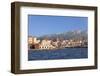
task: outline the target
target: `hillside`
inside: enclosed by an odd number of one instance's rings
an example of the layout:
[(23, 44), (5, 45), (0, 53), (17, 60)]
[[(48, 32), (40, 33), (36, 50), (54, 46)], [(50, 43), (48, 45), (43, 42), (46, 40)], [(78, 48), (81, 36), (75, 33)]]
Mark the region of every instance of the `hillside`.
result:
[(58, 39), (56, 38), (63, 39), (68, 39), (66, 40), (73, 39), (82, 39), (87, 40), (87, 38), (88, 34), (86, 30), (82, 31), (70, 31), (61, 33), (51, 34), (38, 37), (40, 40), (47, 38), (53, 40)]

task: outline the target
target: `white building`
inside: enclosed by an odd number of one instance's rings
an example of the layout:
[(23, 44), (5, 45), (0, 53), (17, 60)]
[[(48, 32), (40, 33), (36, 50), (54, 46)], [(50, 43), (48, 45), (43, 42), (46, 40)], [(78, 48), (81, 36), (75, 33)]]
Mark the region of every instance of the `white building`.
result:
[(40, 45), (40, 49), (51, 49), (56, 48), (52, 45), (51, 44), (51, 40), (42, 40)]

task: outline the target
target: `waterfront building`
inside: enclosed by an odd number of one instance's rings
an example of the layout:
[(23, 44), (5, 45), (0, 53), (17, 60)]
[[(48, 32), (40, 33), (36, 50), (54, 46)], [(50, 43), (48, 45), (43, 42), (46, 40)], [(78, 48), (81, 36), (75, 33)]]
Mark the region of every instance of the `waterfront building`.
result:
[(42, 40), (40, 46), (39, 45), (40, 49), (51, 49), (56, 48), (52, 45), (51, 44), (51, 40)]
[(46, 38), (40, 41), (41, 40), (39, 40), (35, 37), (29, 36), (28, 39), (28, 47), (32, 49), (50, 49), (61, 48), (74, 47), (87, 47), (88, 45), (88, 41), (87, 40), (77, 39), (78, 40), (73, 39), (67, 40), (62, 40), (64, 39), (60, 40), (58, 37), (57, 39), (53, 41), (54, 40), (48, 40), (50, 39)]
[(28, 39), (28, 43), (31, 44), (37, 44), (41, 41), (39, 39), (38, 41), (36, 37), (29, 36)]
[(57, 48), (58, 46), (58, 42), (56, 41), (50, 43), (52, 44), (52, 45)]
[(28, 47), (29, 49), (33, 49), (37, 48), (39, 43), (40, 43), (40, 40), (36, 40), (38, 39), (35, 37), (29, 36), (28, 39)]
[(33, 42), (33, 38), (34, 37), (30, 36), (28, 38), (28, 44), (32, 44)]

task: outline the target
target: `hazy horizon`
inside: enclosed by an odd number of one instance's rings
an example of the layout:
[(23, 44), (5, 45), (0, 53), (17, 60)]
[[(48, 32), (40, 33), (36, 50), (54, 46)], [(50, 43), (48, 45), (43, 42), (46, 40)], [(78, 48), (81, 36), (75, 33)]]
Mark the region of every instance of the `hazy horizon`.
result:
[(87, 29), (86, 31), (84, 30), (73, 30), (69, 31), (61, 32), (58, 33), (46, 34), (38, 36), (32, 35), (30, 35), (28, 36), (39, 37), (48, 35), (59, 34), (70, 32), (77, 32), (75, 31), (79, 32), (78, 31), (82, 32), (83, 31), (87, 32)]

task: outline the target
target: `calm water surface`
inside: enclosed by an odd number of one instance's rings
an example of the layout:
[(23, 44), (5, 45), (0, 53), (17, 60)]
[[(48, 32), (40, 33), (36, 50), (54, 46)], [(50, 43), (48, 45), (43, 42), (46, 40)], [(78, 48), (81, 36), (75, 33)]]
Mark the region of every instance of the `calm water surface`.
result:
[(59, 59), (75, 59), (84, 58), (88, 58), (88, 48), (66, 48), (62, 49), (50, 50), (28, 50), (28, 60), (46, 60)]

